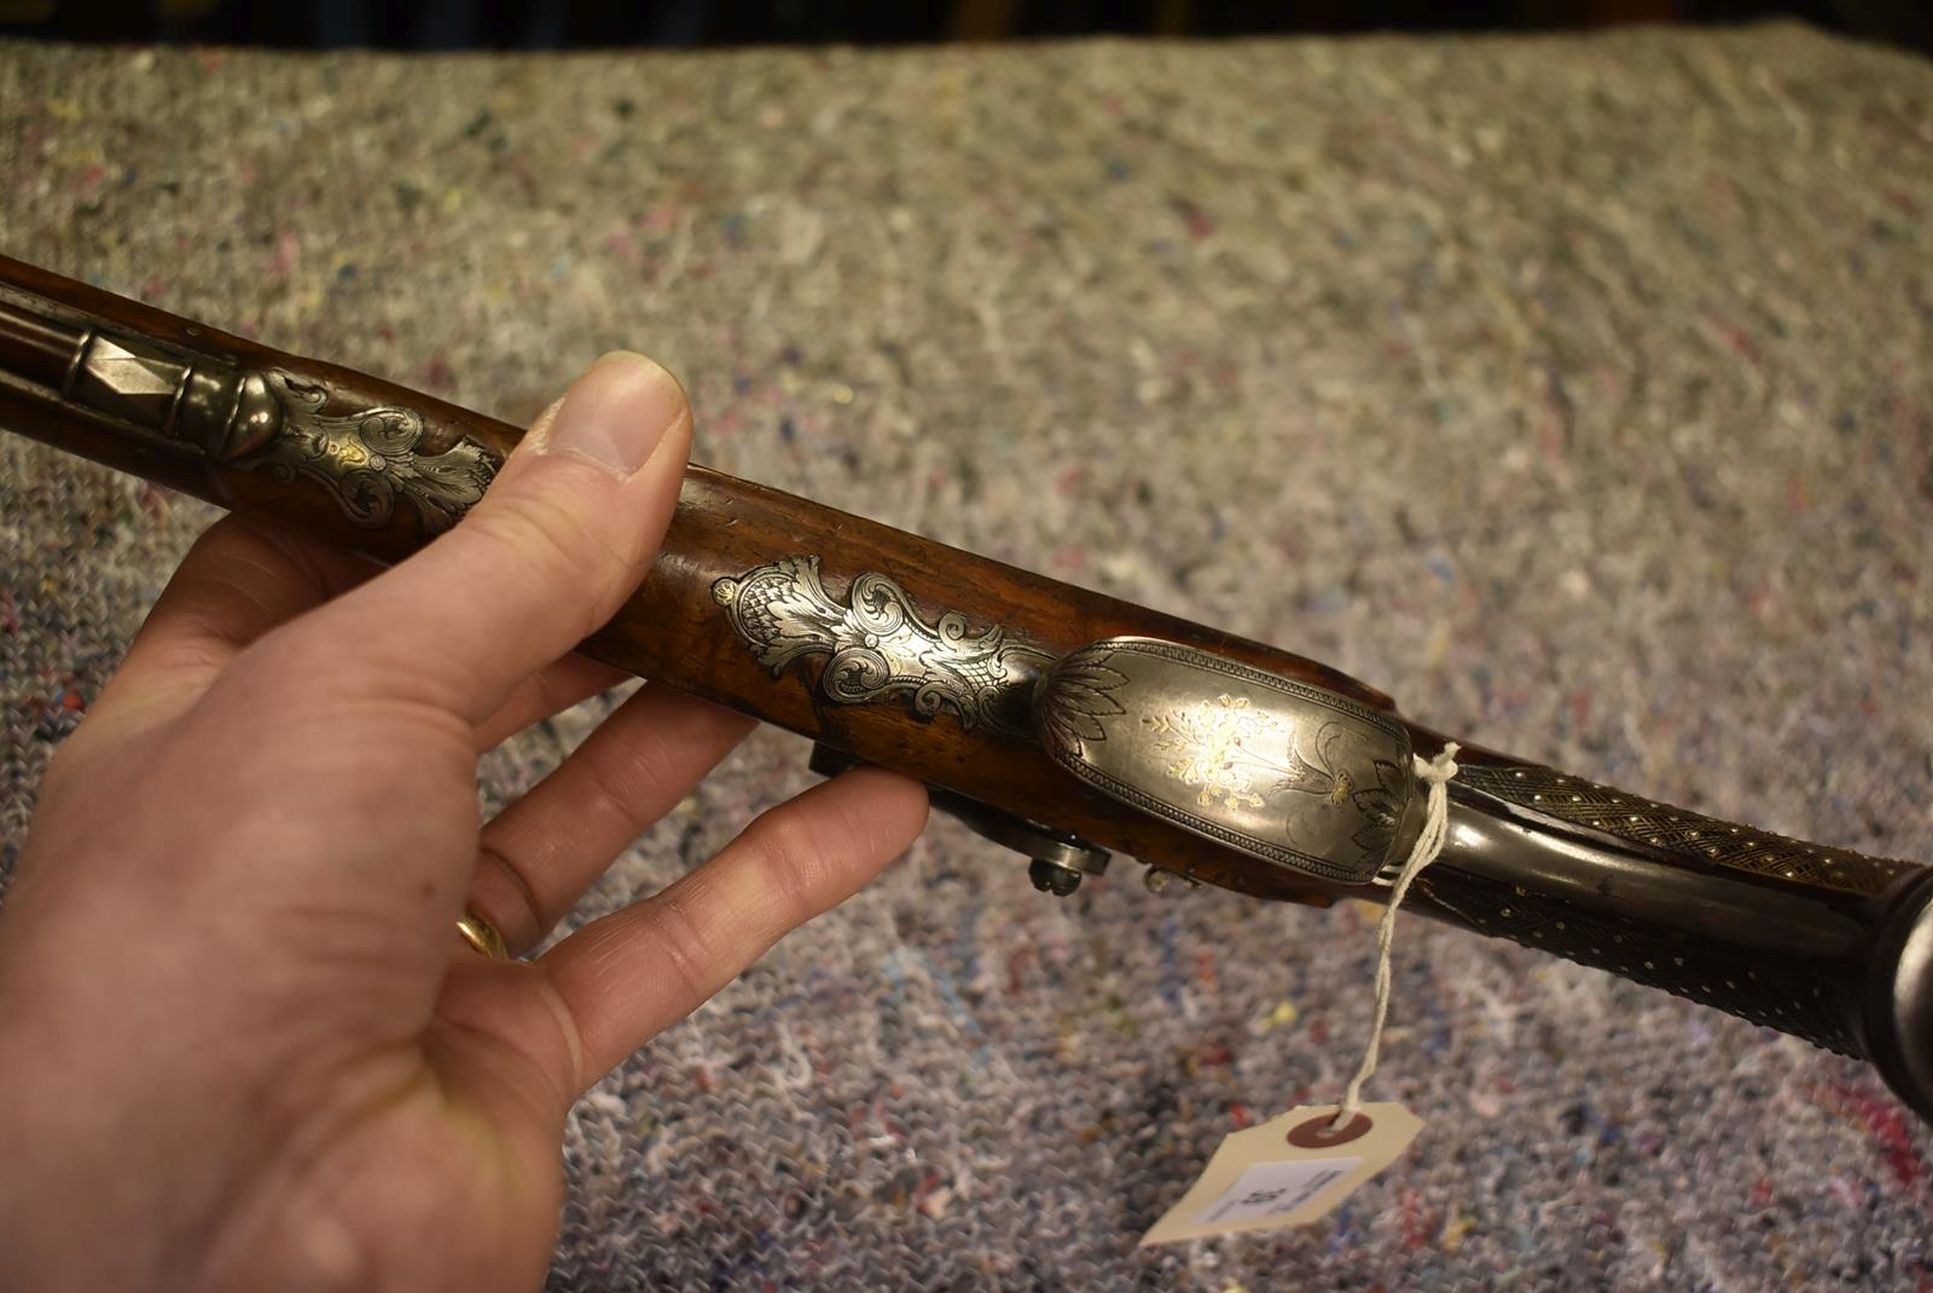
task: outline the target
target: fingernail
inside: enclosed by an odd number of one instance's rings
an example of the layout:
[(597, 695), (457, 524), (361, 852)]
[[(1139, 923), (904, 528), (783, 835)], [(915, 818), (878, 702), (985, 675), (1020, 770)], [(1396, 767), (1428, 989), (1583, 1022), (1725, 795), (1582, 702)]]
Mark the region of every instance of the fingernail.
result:
[(677, 381), (666, 369), (644, 356), (622, 351), (605, 355), (572, 385), (546, 432), (543, 452), (571, 451), (627, 477), (641, 467), (669, 431), (687, 414), (686, 396)]

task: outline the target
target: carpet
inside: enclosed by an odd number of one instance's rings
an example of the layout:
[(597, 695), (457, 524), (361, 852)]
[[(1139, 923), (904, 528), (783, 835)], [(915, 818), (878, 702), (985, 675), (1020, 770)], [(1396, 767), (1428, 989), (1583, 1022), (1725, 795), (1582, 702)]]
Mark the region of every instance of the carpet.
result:
[[(1933, 68), (1909, 56), (1783, 27), (1575, 38), (1072, 44), (922, 50), (422, 57), (0, 47), (0, 250), (279, 345), (378, 372), (510, 419), (529, 418), (602, 349), (642, 348), (681, 373), (696, 401), (700, 460), (861, 514), (1320, 658), (1394, 693), (1416, 720), (1662, 800), (1869, 852), (1933, 856), (1933, 361)], [(1393, 1024), (1370, 1098), (1401, 1100), (1429, 1123), (1409, 1155), (1327, 1221), (1307, 1230), (1141, 1251), (1134, 1244), (1236, 1126), (1341, 1090), (1368, 1027), (1373, 912), (1274, 907), (1214, 891), (1155, 898), (1126, 864), (1062, 902), (1032, 892), (1020, 861), (941, 820), (888, 877), (784, 946), (582, 1100), (568, 1124), (569, 1197), (552, 1289), (769, 1289), (1891, 1289), (1933, 1286), (1933, 1142), (1864, 1067), (1611, 977), (1412, 919), (1397, 936)], [(83, 713), (208, 509), (10, 437), (0, 439), (0, 870), (19, 850), (45, 758)], [(801, 741), (764, 732), (619, 861), (579, 914), (607, 912), (692, 867), (758, 811), (809, 783)], [(483, 795), (494, 806), (534, 783), (589, 728), (606, 700), (528, 732), (486, 760)]]

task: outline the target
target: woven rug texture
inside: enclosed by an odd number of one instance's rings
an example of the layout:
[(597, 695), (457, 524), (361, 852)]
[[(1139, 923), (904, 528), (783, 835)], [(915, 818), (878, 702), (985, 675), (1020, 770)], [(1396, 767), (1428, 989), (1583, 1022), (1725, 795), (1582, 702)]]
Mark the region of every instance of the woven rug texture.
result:
[[(1933, 65), (1780, 26), (1587, 38), (1071, 44), (937, 50), (416, 57), (0, 46), (0, 250), (271, 343), (377, 372), (514, 420), (530, 418), (603, 349), (644, 349), (683, 375), (698, 408), (698, 458), (718, 468), (1327, 661), (1392, 692), (1418, 721), (1666, 801), (1869, 852), (1933, 858)], [(1214, 891), (1156, 899), (1128, 863), (1060, 902), (1030, 890), (1022, 861), (941, 820), (884, 880), (799, 935), (600, 1085), (568, 1123), (569, 1200), (551, 1288), (600, 1289), (1923, 1289), (1933, 1285), (1933, 1140), (1862, 1066), (1647, 989), (1416, 919), (1399, 929), (1392, 1028), (1371, 1097), (1403, 1101), (1429, 1124), (1409, 1155), (1313, 1229), (1137, 1251), (1225, 1133), (1301, 1101), (1333, 1099), (1357, 1060), (1370, 1013), (1374, 909), (1277, 907)], [(0, 873), (19, 851), (46, 757), (83, 715), (209, 508), (10, 437), (0, 437)], [(801, 740), (765, 731), (621, 859), (581, 908), (587, 918), (654, 891), (809, 780)], [(596, 722), (606, 699), (511, 740), (482, 769), (489, 807), (529, 788)]]

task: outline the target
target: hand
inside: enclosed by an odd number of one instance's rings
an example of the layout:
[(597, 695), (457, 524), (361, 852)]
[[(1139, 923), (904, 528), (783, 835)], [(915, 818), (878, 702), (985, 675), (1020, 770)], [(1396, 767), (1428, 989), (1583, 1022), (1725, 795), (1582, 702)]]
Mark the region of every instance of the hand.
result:
[(910, 843), (926, 817), (921, 787), (877, 770), (844, 775), (766, 813), (712, 861), (647, 900), (588, 925), (530, 963), (492, 960), (463, 948), (454, 924), (468, 904), (501, 929), (514, 952), (531, 950), (614, 858), (746, 735), (750, 720), (651, 684), (634, 695), (543, 783), (480, 829), (476, 796), (477, 756), (517, 730), (618, 680), (615, 673), (567, 653), (626, 599), (656, 551), (677, 497), (691, 432), (684, 394), (667, 372), (638, 356), (604, 358), (543, 416), (469, 517), (418, 555), (379, 575), (338, 552), (226, 519), (197, 543), (87, 719), (51, 765), (0, 924), (0, 1281), (22, 1289), (529, 1289), (541, 1282), (559, 1222), (561, 1122), (573, 1099), (626, 1055), (708, 999), (789, 930), (849, 896)]

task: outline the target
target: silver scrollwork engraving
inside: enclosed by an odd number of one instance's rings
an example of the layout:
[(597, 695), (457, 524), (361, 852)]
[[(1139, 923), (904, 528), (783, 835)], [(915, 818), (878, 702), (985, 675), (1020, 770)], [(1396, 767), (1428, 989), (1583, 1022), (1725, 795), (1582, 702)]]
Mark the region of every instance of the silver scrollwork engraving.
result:
[(445, 531), (484, 495), (500, 462), (486, 446), (465, 437), (436, 454), (421, 451), (429, 429), (421, 414), (409, 408), (367, 404), (352, 393), (278, 369), (245, 367), (144, 339), (87, 329), (78, 335), (63, 394), (83, 406), (152, 431), (233, 468), (263, 472), (286, 484), (304, 478), (325, 488), (353, 523), (366, 529), (387, 526), (400, 503), (414, 508), (426, 535)]
[(915, 713), (928, 719), (943, 711), (953, 714), (966, 729), (981, 726), (1016, 735), (1027, 732), (1027, 699), (1038, 673), (1052, 658), (1040, 650), (1008, 640), (1004, 628), (995, 625), (975, 634), (961, 614), (948, 610), (929, 623), (917, 613), (904, 589), (883, 574), (865, 573), (853, 580), (844, 606), (825, 590), (817, 556), (803, 555), (783, 559), (713, 583), (712, 594), (761, 663), (777, 676), (795, 661), (818, 654), (827, 657), (816, 682), (819, 693), (834, 705), (867, 704), (905, 696)]
[(302, 475), (328, 488), (352, 522), (376, 528), (389, 523), (399, 499), (416, 509), (426, 531), (439, 532), (450, 527), (483, 496), (496, 471), (496, 459), (467, 438), (440, 454), (428, 455), (417, 452), (425, 430), (421, 415), (407, 408), (378, 406), (343, 414), (325, 414), (330, 391), (282, 371), (264, 372), (268, 391), (282, 408), (282, 428), (256, 453), (237, 460), (236, 466), (263, 470), (285, 482)]

